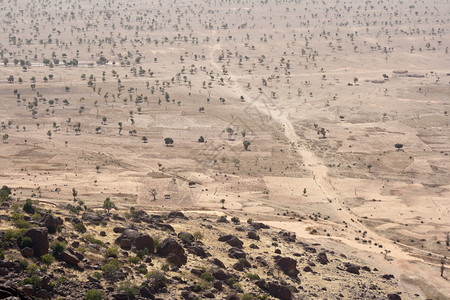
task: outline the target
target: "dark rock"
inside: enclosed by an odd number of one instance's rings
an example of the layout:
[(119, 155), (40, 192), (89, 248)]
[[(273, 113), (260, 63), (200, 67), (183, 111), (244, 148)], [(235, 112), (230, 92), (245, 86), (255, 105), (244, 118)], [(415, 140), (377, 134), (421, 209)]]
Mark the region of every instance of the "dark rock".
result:
[(102, 216), (95, 214), (87, 212), (84, 212), (82, 216), (82, 220), (85, 221), (93, 223), (98, 224), (105, 219)]
[(162, 223), (155, 223), (154, 226), (159, 229), (164, 231), (168, 231), (175, 232), (175, 230), (171, 225)]
[(140, 289), (139, 294), (140, 292), (141, 297), (145, 298), (146, 299), (155, 299), (155, 297), (151, 291), (144, 286), (143, 285)]
[(303, 249), (306, 251), (304, 252), (315, 253), (317, 252), (315, 248), (308, 246), (304, 246)]
[(174, 253), (169, 253), (166, 257), (167, 261), (171, 264), (178, 266), (176, 267), (180, 267), (184, 264), (186, 264), (187, 260), (187, 259), (186, 255), (178, 255)]
[(350, 265), (346, 267), (346, 271), (350, 273), (358, 275), (360, 274), (359, 269), (359, 267), (355, 265)]
[(240, 263), (238, 263), (240, 262), (236, 263), (233, 265), (233, 269), (237, 270), (238, 271), (242, 271), (244, 270), (244, 266)]
[(264, 229), (268, 229), (271, 228), (267, 225), (262, 223), (257, 222), (253, 222), (250, 224), (255, 230)]
[(4, 267), (0, 267), (0, 276), (5, 276), (9, 274), (9, 270), (8, 269)]
[(193, 245), (188, 248), (188, 251), (193, 254), (201, 257), (204, 258), (211, 256), (210, 254), (203, 249), (204, 248), (198, 245)]
[(78, 248), (80, 245), (81, 244), (77, 241), (73, 241), (75, 242), (72, 242), (71, 246), (74, 248)]
[(254, 231), (250, 231), (247, 233), (247, 237), (250, 239), (256, 240), (258, 241), (260, 240), (260, 236)]
[(27, 284), (22, 287), (22, 291), (24, 294), (28, 296), (32, 296), (34, 293), (35, 292), (34, 289), (33, 285), (29, 284)]
[(238, 248), (234, 247), (229, 250), (228, 256), (231, 258), (239, 259), (240, 258), (246, 258), (246, 253), (242, 250)]
[(77, 257), (77, 256), (73, 254), (66, 250), (67, 251), (64, 251), (61, 257), (62, 260), (68, 264), (74, 266), (78, 266), (78, 265), (80, 261)]
[(191, 273), (199, 277), (204, 273), (204, 271), (200, 269), (193, 268), (192, 270), (191, 268)]
[(213, 283), (213, 287), (218, 290), (221, 291), (223, 290), (223, 286), (222, 281), (218, 280), (215, 280)]
[(252, 245), (251, 243), (249, 247), (253, 249), (258, 249), (260, 248), (256, 245), (252, 243)]
[(219, 239), (217, 240), (228, 243), (230, 246), (235, 247), (241, 249), (243, 248), (243, 242), (237, 237), (233, 235), (226, 235), (219, 237)]
[(5, 221), (10, 221), (11, 220), (10, 216), (6, 215), (0, 215), (0, 220)]
[(221, 268), (225, 268), (225, 264), (224, 266), (223, 262), (216, 258), (215, 257), (212, 261), (212, 263)]
[(34, 255), (34, 250), (32, 248), (26, 247), (21, 250), (22, 257), (23, 256), (27, 258), (33, 257)]
[(48, 291), (44, 289), (41, 289), (35, 293), (34, 297), (36, 297), (38, 299), (50, 299), (50, 296)]
[(275, 249), (274, 253), (279, 254), (281, 254), (281, 250), (279, 249)]
[(296, 267), (297, 263), (297, 261), (291, 258), (287, 257), (283, 257), (283, 258), (276, 259), (276, 263), (280, 268), (283, 272), (285, 274), (292, 277), (297, 277), (299, 273), (299, 272)]
[(16, 288), (11, 286), (7, 283), (6, 286), (0, 286), (0, 299), (15, 300), (31, 300), (32, 298), (27, 296), (21, 291)]
[(215, 298), (214, 294), (210, 291), (207, 291), (203, 293), (203, 297), (206, 298), (211, 298), (209, 299)]
[(148, 249), (150, 253), (154, 253), (154, 244), (153, 240), (148, 234), (144, 234), (132, 229), (125, 229), (122, 233), (122, 234), (115, 242), (119, 244), (120, 246), (120, 241), (123, 239), (129, 239), (136, 248), (136, 250), (142, 250), (146, 248)]
[(387, 280), (394, 279), (394, 275), (390, 274), (384, 274), (386, 275), (382, 275), (382, 279), (383, 278)]
[(212, 277), (213, 276), (218, 280), (224, 281), (227, 280), (229, 280), (227, 279), (231, 277), (227, 274), (221, 269), (218, 270), (212, 273)]
[(35, 228), (31, 228), (27, 230), (24, 234), (24, 236), (29, 237), (32, 239), (33, 245), (34, 255), (38, 257), (40, 257), (48, 253), (49, 244), (48, 237), (48, 229), (44, 227), (39, 227)]
[(267, 290), (269, 293), (271, 295), (282, 300), (291, 300), (292, 298), (292, 293), (290, 289), (287, 286), (278, 284), (278, 283), (273, 282), (269, 282), (267, 285)]
[(132, 241), (130, 239), (126, 238), (122, 239), (120, 239), (119, 244), (119, 245), (121, 249), (125, 249), (126, 250), (131, 249), (132, 245)]
[(228, 300), (240, 300), (239, 296), (235, 295), (230, 295), (224, 299)]
[(396, 294), (388, 294), (387, 296), (389, 300), (401, 300), (401, 299), (400, 295)]
[(371, 271), (370, 267), (366, 266), (363, 266), (361, 269), (368, 272), (372, 272)]
[(158, 254), (164, 257), (171, 253), (179, 256), (183, 256), (185, 253), (184, 249), (175, 239), (168, 237), (170, 238), (167, 238), (161, 242), (160, 247), (158, 251)]
[(194, 300), (195, 298), (195, 296), (189, 291), (185, 290), (181, 292), (181, 297), (186, 300)]
[(187, 220), (188, 219), (182, 212), (178, 211), (172, 211), (168, 214), (168, 218), (179, 218)]
[(258, 257), (257, 255), (256, 260), (261, 266), (265, 267), (269, 266), (268, 265), (266, 261), (263, 257), (259, 256)]
[(114, 227), (113, 230), (114, 233), (123, 233), (123, 231), (127, 228), (121, 227)]
[(303, 271), (308, 272), (313, 272), (312, 268), (309, 266), (305, 266), (303, 270)]
[(279, 233), (279, 234), (283, 240), (285, 240), (287, 242), (295, 242), (296, 238), (296, 237), (295, 233), (288, 232), (284, 230), (281, 230)]
[(117, 300), (128, 300), (128, 294), (124, 291), (117, 291), (113, 293), (112, 292), (112, 297)]
[(106, 233), (105, 231), (100, 231), (100, 236), (104, 237), (108, 235)]
[(52, 234), (56, 232), (58, 226), (63, 225), (63, 221), (62, 218), (59, 217), (55, 218), (50, 214), (45, 214), (41, 219), (39, 222), (39, 223), (41, 227), (45, 227), (48, 229), (48, 233)]
[(319, 253), (318, 253), (317, 257), (317, 261), (322, 264), (325, 265), (329, 263), (329, 261), (325, 252), (321, 252)]

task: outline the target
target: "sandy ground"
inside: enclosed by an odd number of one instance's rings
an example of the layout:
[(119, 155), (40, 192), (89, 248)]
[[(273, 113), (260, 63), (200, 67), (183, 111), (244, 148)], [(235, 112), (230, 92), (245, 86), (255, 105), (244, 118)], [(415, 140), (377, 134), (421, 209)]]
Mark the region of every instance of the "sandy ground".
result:
[[(0, 114), (2, 142), (0, 146), (0, 184), (12, 187), (16, 198), (30, 198), (59, 205), (73, 202), (72, 188), (76, 189), (78, 199), (92, 207), (100, 207), (107, 196), (124, 209), (135, 206), (157, 211), (175, 208), (188, 211), (203, 211), (264, 221), (275, 227), (293, 231), (301, 238), (340, 249), (396, 275), (407, 298), (446, 299), (450, 293), (449, 281), (439, 276), (440, 258), (449, 255), (445, 237), (450, 227), (449, 208), (450, 138), (448, 110), (450, 89), (449, 28), (449, 4), (443, 1), (432, 3), (403, 2), (337, 3), (332, 6), (324, 2), (226, 2), (182, 1), (175, 4), (142, 1), (83, 3), (49, 1), (46, 5), (20, 0), (15, 4), (5, 4), (0, 12), (3, 30), (0, 34), (2, 64), (0, 68)], [(171, 137), (175, 144), (166, 146), (163, 140)], [(64, 65), (73, 59), (78, 60), (78, 66)], [(109, 61), (103, 65), (96, 64), (102, 56)], [(242, 145), (250, 141), (247, 152)], [(206, 142), (197, 142), (201, 135)]]

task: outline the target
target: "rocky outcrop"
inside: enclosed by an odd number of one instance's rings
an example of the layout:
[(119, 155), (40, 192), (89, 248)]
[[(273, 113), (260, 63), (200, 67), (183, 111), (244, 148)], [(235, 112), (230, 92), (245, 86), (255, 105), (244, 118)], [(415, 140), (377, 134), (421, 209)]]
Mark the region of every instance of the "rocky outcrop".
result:
[(37, 227), (35, 228), (31, 228), (27, 230), (24, 234), (25, 237), (27, 237), (31, 238), (32, 242), (32, 246), (34, 253), (35, 256), (40, 257), (43, 255), (48, 253), (49, 244), (48, 235), (48, 229), (44, 227)]
[(121, 247), (125, 249), (129, 245), (129, 241), (122, 241), (123, 239), (131, 241), (132, 245), (138, 250), (148, 249), (149, 252), (152, 253), (154, 252), (154, 243), (152, 238), (147, 234), (141, 233), (136, 230), (132, 229), (125, 229), (120, 237), (116, 239), (115, 243), (120, 245)]
[(292, 277), (297, 277), (299, 273), (299, 272), (296, 267), (297, 263), (297, 261), (291, 258), (287, 257), (275, 257), (275, 261), (277, 265), (283, 272), (285, 274)]
[(172, 238), (167, 238), (160, 244), (160, 248), (159, 248), (157, 253), (164, 257), (168, 257), (171, 253), (171, 257), (175, 256), (180, 259), (179, 260), (176, 264), (177, 266), (181, 266), (181, 265), (186, 263), (187, 261), (187, 257), (186, 257), (184, 248), (174, 239)]

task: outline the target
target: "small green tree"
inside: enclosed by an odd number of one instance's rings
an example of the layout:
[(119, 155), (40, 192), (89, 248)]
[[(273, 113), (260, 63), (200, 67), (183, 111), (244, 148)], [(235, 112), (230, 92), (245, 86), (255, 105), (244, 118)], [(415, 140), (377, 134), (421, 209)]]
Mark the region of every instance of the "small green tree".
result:
[(105, 209), (109, 215), (111, 209), (117, 209), (117, 208), (114, 202), (111, 201), (109, 197), (107, 198), (106, 198), (103, 204), (103, 209)]

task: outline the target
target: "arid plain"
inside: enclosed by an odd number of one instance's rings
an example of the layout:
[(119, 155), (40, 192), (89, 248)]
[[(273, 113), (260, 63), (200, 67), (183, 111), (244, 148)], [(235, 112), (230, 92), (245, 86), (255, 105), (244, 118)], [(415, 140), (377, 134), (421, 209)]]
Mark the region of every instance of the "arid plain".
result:
[(394, 274), (406, 299), (448, 299), (450, 294), (449, 269), (440, 277), (441, 257), (449, 257), (450, 205), (450, 134), (449, 123), (450, 67), (449, 44), (450, 4), (446, 1), (279, 1), (103, 1), (3, 1), (0, 10), (0, 116), (2, 141), (0, 145), (0, 184), (14, 188), (14, 197), (27, 198), (57, 206), (73, 203), (73, 189), (87, 206), (100, 208), (107, 196), (125, 211), (133, 206), (152, 211), (182, 210), (186, 212), (215, 213), (261, 221), (273, 227), (295, 232), (299, 239), (333, 248)]

